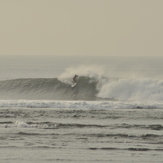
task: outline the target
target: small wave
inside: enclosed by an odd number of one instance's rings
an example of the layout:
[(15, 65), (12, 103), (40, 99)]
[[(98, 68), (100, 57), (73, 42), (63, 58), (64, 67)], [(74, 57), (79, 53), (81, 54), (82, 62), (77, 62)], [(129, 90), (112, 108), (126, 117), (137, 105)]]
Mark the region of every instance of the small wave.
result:
[(163, 151), (163, 149), (157, 149), (143, 148), (133, 148), (135, 147), (127, 148), (113, 148), (109, 147), (99, 148), (92, 148), (94, 147), (88, 149), (93, 150), (117, 150), (115, 151), (121, 150), (126, 151), (124, 150), (131, 151)]
[(66, 101), (60, 100), (62, 101), (55, 100), (57, 101), (49, 100), (0, 100), (0, 107), (3, 108), (1, 107), (26, 108), (61, 108), (80, 109), (163, 109), (163, 103), (145, 102), (130, 102), (122, 101), (124, 102), (114, 101)]

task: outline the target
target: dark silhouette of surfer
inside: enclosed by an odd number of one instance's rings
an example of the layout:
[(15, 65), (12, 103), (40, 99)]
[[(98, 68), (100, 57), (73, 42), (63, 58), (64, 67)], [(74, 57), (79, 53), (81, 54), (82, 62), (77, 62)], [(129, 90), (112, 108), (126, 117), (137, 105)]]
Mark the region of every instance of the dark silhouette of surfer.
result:
[(77, 79), (78, 75), (74, 74), (76, 75), (73, 77), (73, 82), (76, 83), (77, 83)]

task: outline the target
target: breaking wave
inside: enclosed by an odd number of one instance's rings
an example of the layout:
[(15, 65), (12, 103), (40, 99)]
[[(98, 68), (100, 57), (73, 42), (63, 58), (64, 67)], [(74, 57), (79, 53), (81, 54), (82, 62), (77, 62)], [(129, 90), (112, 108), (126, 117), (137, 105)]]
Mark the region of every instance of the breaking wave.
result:
[(121, 101), (155, 101), (153, 102), (163, 101), (163, 82), (162, 80), (146, 79), (119, 79), (117, 80), (111, 80), (108, 82), (102, 85), (98, 93), (98, 96), (102, 98), (114, 98)]
[(98, 100), (121, 101), (146, 101), (159, 102), (163, 101), (163, 80), (143, 79), (121, 79), (109, 78), (97, 75), (92, 76), (94, 77), (86, 76), (79, 76), (77, 84), (73, 89), (71, 86), (72, 82), (72, 78), (63, 78), (66, 80), (54, 78), (41, 78), (17, 79), (2, 81), (0, 81), (0, 100), (18, 100), (22, 99), (33, 100), (79, 100), (94, 101)]
[(96, 74), (89, 71), (84, 74), (81, 70), (81, 74), (77, 73), (79, 75), (76, 86), (72, 88), (71, 85), (73, 81), (72, 80), (74, 74), (68, 73), (63, 74), (58, 78), (29, 78), (8, 80), (4, 81), (0, 81), (0, 107), (5, 107), (40, 108), (75, 108), (83, 109), (81, 108), (98, 109), (159, 109), (163, 109), (163, 80), (145, 79), (133, 79), (111, 78), (105, 77), (100, 74)]

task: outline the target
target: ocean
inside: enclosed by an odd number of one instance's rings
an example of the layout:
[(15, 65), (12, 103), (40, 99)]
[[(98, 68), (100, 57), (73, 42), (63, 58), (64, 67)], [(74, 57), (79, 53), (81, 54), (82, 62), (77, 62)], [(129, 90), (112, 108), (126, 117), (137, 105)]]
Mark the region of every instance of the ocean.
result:
[[(42, 163), (49, 162), (56, 162), (61, 163), (65, 162), (84, 163), (104, 162), (117, 163), (162, 163), (163, 161), (163, 95), (163, 57), (95, 57), (91, 56), (87, 57), (67, 56), (1, 56), (0, 65), (0, 162), (5, 163), (19, 163), (38, 162)], [(74, 74), (78, 75), (76, 87), (72, 87)]]

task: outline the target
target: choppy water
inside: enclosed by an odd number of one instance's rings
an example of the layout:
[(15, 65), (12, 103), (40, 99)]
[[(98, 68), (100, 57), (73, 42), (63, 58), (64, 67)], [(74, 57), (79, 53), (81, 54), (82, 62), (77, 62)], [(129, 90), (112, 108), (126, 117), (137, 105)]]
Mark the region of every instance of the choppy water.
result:
[[(0, 70), (0, 135), (0, 162), (6, 163), (33, 162), (108, 162), (118, 163), (120, 162), (129, 163), (144, 163), (155, 162), (159, 163), (163, 162), (163, 158), (162, 154), (163, 150), (163, 88), (163, 73), (162, 58), (148, 58), (144, 59), (138, 58), (133, 59), (129, 58), (120, 59), (116, 58), (80, 58), (74, 57), (65, 59), (60, 57), (54, 58), (33, 58), (10, 57), (12, 58), (3, 57), (1, 61)], [(75, 73), (79, 75), (77, 85), (71, 89), (72, 80)]]
[(161, 163), (163, 160), (163, 127), (162, 123), (163, 117), (163, 113), (162, 109), (151, 110), (147, 109), (109, 109), (111, 110), (92, 109), (43, 109), (17, 108), (13, 109), (5, 108), (0, 110), (0, 130), (1, 132), (0, 136), (1, 140), (0, 144), (1, 162), (80, 162), (136, 162), (134, 163), (141, 162), (143, 163), (148, 162), (154, 162)]

